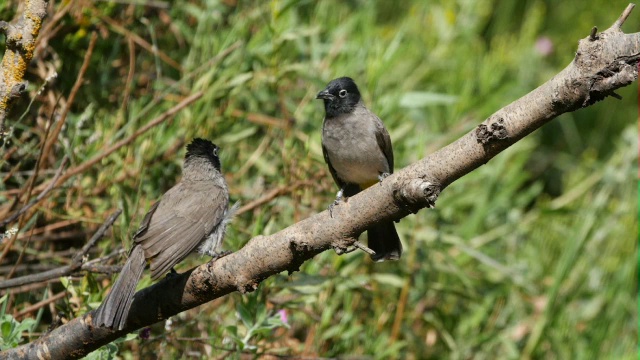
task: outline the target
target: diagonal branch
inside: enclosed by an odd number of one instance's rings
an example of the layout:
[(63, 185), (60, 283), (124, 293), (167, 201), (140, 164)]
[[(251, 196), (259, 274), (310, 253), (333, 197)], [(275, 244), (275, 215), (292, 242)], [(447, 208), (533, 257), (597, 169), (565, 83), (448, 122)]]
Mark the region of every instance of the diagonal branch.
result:
[(31, 343), (5, 353), (14, 360), (40, 357), (54, 359), (80, 357), (136, 329), (146, 326), (235, 291), (243, 293), (255, 290), (261, 281), (283, 271), (295, 272), (302, 263), (331, 248), (341, 251), (353, 246), (358, 235), (374, 223), (399, 219), (426, 207), (432, 207), (440, 192), (456, 180), (491, 160), (496, 155), (560, 114), (588, 106), (637, 80), (640, 60), (640, 33), (623, 34), (616, 24), (593, 40), (589, 34), (580, 42), (574, 61), (549, 81), (489, 117), (475, 129), (448, 146), (386, 178), (379, 186), (374, 186), (350, 198), (348, 202), (334, 208), (332, 218), (326, 210), (270, 236), (259, 236), (252, 239), (241, 249), (230, 255), (161, 281), (136, 293), (125, 329), (121, 331), (95, 327), (92, 323), (93, 312), (72, 320)]

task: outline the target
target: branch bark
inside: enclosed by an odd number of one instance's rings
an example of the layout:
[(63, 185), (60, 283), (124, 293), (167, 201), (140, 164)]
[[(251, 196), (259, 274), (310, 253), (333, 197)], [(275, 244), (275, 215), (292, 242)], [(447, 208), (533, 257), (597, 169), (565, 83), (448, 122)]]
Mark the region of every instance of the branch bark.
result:
[(317, 254), (331, 248), (341, 252), (354, 245), (359, 234), (375, 223), (382, 221), (397, 220), (426, 207), (432, 207), (441, 191), (454, 181), (489, 161), (496, 155), (560, 114), (588, 106), (613, 94), (614, 90), (628, 85), (637, 79), (640, 60), (640, 33), (624, 34), (619, 28), (634, 5), (630, 5), (618, 21), (610, 28), (600, 34), (589, 34), (579, 42), (578, 50), (572, 63), (546, 83), (492, 115), (475, 129), (448, 146), (386, 178), (379, 186), (374, 186), (334, 208), (332, 217), (325, 211), (291, 226), (273, 235), (253, 237), (243, 248), (232, 254), (157, 283), (136, 293), (126, 328), (120, 331), (96, 327), (92, 324), (93, 312), (72, 320), (29, 344), (7, 351), (5, 356), (13, 359), (42, 358), (47, 359), (78, 358), (103, 345), (136, 329), (146, 326), (235, 291), (243, 293), (254, 291), (262, 280), (283, 271), (297, 271), (300, 265)]
[(36, 39), (42, 26), (43, 21), (47, 14), (48, 0), (31, 0), (26, 2), (25, 9), (23, 15), (15, 25), (8, 23), (4, 21), (0, 21), (0, 32), (4, 33), (6, 37), (6, 49), (0, 67), (0, 141), (4, 138), (6, 133), (5, 128), (5, 121), (14, 100), (19, 97), (26, 88), (27, 84), (23, 80), (27, 67), (33, 56), (36, 45)]

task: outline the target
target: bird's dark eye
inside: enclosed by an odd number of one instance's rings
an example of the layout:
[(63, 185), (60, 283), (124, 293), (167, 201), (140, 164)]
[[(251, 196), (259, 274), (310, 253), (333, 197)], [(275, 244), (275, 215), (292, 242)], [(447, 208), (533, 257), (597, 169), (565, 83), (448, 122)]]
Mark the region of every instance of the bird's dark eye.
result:
[(214, 156), (218, 156), (219, 148), (215, 147), (213, 150), (213, 154)]
[(343, 98), (347, 95), (347, 90), (343, 89), (339, 91), (339, 95), (342, 99)]

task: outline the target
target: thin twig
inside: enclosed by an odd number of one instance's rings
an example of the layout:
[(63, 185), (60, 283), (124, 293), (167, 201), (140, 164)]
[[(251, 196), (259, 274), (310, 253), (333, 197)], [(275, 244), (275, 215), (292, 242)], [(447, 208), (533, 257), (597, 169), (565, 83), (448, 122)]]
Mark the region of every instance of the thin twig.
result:
[[(26, 193), (25, 202), (31, 198), (32, 193), (34, 190), (34, 185), (36, 181), (43, 158), (44, 150), (53, 122), (53, 118), (55, 111), (55, 105), (47, 122), (44, 136), (40, 148), (35, 167), (35, 171), (28, 185), (24, 189), (19, 192), (18, 198), (20, 198)], [(18, 231), (9, 239), (0, 255), (0, 262), (3, 260), (13, 246), (18, 237), (18, 233), (28, 219), (24, 217), (19, 217), (19, 222), (17, 227)], [(33, 230), (32, 228), (31, 234), (33, 234)], [(18, 266), (18, 263), (14, 264)], [(12, 270), (10, 274), (14, 271)]]
[[(4, 221), (0, 223), (0, 226), (3, 226), (12, 221), (19, 218), (21, 219), (18, 225), (18, 229), (22, 228), (25, 221), (24, 217), (20, 218), (21, 215), (26, 212), (32, 207), (41, 201), (46, 197), (49, 192), (55, 188), (56, 180), (60, 178), (62, 171), (66, 164), (68, 157), (65, 155), (58, 170), (56, 174), (50, 183), (41, 194), (38, 195), (35, 200), (28, 204), (16, 213), (16, 216), (11, 216), (8, 218), (6, 224)], [(0, 256), (0, 262), (7, 255), (18, 237), (18, 235), (16, 232), (9, 240), (6, 244)], [(37, 172), (34, 176), (34, 181), (37, 176)], [(32, 190), (29, 190), (29, 197), (30, 195)], [(15, 264), (18, 265), (19, 261)], [(13, 271), (8, 275), (10, 276)], [(20, 258), (20, 260), (22, 256), (22, 252)], [(33, 234), (33, 229), (31, 235)]]
[(260, 206), (267, 203), (276, 198), (280, 196), (291, 192), (300, 187), (305, 186), (313, 185), (313, 182), (309, 181), (299, 181), (291, 185), (284, 185), (271, 190), (258, 199), (252, 201), (241, 207), (237, 210), (236, 215), (244, 213)]
[(149, 130), (175, 115), (178, 112), (203, 96), (203, 92), (199, 91), (184, 99), (179, 103), (142, 127), (133, 134), (127, 138), (118, 142), (95, 157), (67, 171), (57, 182), (58, 185), (71, 177), (86, 170), (122, 147), (127, 145)]
[(135, 51), (135, 44), (129, 36), (128, 40), (129, 56), (129, 70), (125, 84), (124, 92), (123, 97), (121, 108), (119, 113), (119, 117), (118, 122), (120, 122), (125, 113), (127, 109), (129, 99), (132, 87), (132, 84), (135, 71), (135, 58), (136, 60)]
[(613, 27), (620, 29), (634, 8), (636, 4), (630, 3), (623, 12), (613, 25)]
[(51, 182), (50, 182), (45, 190), (39, 194), (36, 198), (19, 210), (7, 218), (0, 221), (0, 227), (3, 227), (8, 224), (16, 220), (20, 216), (38, 203), (46, 197), (48, 193), (52, 191), (57, 180), (61, 175), (64, 168), (68, 160), (68, 156), (65, 155)]
[(122, 210), (118, 209), (105, 221), (92, 237), (83, 247), (72, 259), (72, 263), (81, 263), (82, 259), (95, 244), (96, 242), (104, 236), (104, 234), (108, 229), (112, 225), (122, 212)]
[(13, 317), (20, 318), (34, 311), (38, 310), (43, 307), (62, 298), (66, 295), (66, 291), (61, 292), (41, 301), (34, 304), (24, 309), (17, 313), (17, 314)]
[(59, 30), (61, 26), (57, 26), (57, 29), (54, 29), (60, 20), (64, 18), (64, 17), (72, 6), (74, 5), (74, 1), (70, 1), (56, 12), (50, 20), (49, 19), (41, 32), (42, 35), (37, 38), (36, 41), (35, 57), (37, 58), (40, 54), (39, 54), (42, 49), (45, 48), (49, 41)]
[[(27, 250), (29, 246), (33, 232), (33, 228), (32, 228), (29, 233), (30, 233), (28, 238), (26, 242), (20, 251), (18, 258), (15, 263), (13, 267), (6, 276), (5, 278), (7, 279), (11, 278), (14, 274), (16, 270), (17, 266), (21, 264), (24, 254)], [(6, 256), (6, 253), (2, 254)], [(36, 222), (37, 220), (37, 215), (36, 217)], [(22, 227), (22, 223), (20, 226)], [(15, 235), (14, 238), (15, 240)], [(7, 249), (9, 248), (8, 246)]]
[(83, 264), (81, 268), (82, 271), (84, 271), (92, 273), (98, 273), (105, 274), (109, 275), (122, 272), (121, 271), (123, 266), (121, 265), (101, 265), (87, 264)]
[(153, 54), (158, 56), (162, 60), (169, 65), (182, 73), (183, 70), (179, 63), (174, 60), (165, 53), (159, 50), (148, 42), (136, 34), (130, 31), (112, 19), (106, 16), (98, 14), (94, 15), (109, 25), (115, 32), (127, 37), (131, 38), (134, 42), (146, 50)]
[(84, 60), (74, 84), (64, 107), (60, 118), (57, 123), (51, 136), (47, 142), (44, 149), (44, 153), (45, 159), (52, 147), (58, 139), (60, 131), (61, 131), (76, 96), (83, 82), (84, 75), (88, 69), (90, 61), (97, 39), (97, 33), (94, 31), (91, 36), (88, 48), (85, 54)]
[(353, 245), (357, 248), (372, 256), (376, 255), (375, 251), (374, 251), (360, 242), (361, 241), (355, 241)]
[(73, 258), (71, 264), (47, 271), (41, 273), (29, 275), (3, 281), (0, 281), (0, 289), (4, 289), (39, 282), (46, 281), (64, 276), (70, 275), (78, 270), (82, 269), (82, 259), (93, 245), (99, 240), (122, 212), (122, 210), (118, 209), (106, 220), (87, 243)]

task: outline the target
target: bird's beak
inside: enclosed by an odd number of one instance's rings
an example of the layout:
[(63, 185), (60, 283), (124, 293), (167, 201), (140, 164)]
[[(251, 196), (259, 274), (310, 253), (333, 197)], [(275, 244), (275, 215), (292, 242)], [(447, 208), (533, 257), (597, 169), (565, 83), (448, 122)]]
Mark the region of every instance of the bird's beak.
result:
[(331, 94), (330, 94), (328, 90), (325, 89), (317, 94), (316, 99), (331, 100), (333, 100), (335, 97)]

